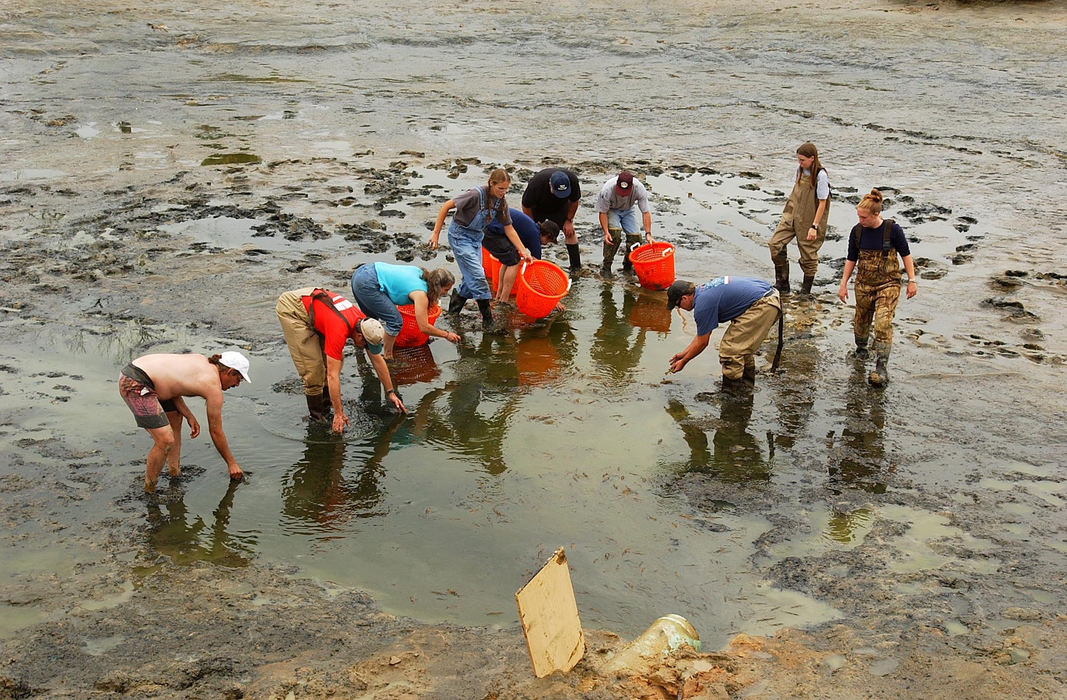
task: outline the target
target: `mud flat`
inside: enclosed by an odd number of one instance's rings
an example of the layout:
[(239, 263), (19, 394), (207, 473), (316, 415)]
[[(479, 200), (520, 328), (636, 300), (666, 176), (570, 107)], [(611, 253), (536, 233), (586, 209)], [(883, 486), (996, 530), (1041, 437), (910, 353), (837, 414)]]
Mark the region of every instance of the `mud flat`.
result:
[[(1053, 4), (746, 4), (744, 9), (667, 1), (643, 25), (608, 5), (468, 8), (442, 3), (363, 3), (340, 18), (336, 4), (96, 7), (61, 2), (0, 4), (4, 160), (0, 178), (0, 697), (356, 697), (377, 698), (1060, 697), (1066, 693), (1067, 507), (1063, 221), (1064, 123), (1061, 117), (1063, 9)], [(485, 334), (471, 312), (457, 323), (465, 341), (398, 361), (392, 368), (414, 415), (400, 424), (382, 410), (377, 387), (355, 361), (342, 380), (354, 427), (340, 442), (302, 424), (299, 391), (272, 313), (279, 292), (316, 282), (343, 292), (355, 263), (375, 259), (452, 266), (448, 250), (427, 251), (428, 225), (441, 202), (503, 164), (514, 173), (513, 205), (530, 174), (560, 162), (578, 170), (586, 193), (579, 216), (584, 263), (562, 315), (541, 326)], [(799, 141), (817, 142), (834, 184), (830, 232), (812, 299), (789, 299), (782, 373), (761, 373), (754, 393), (722, 394), (710, 350), (683, 373), (664, 378), (665, 359), (687, 343), (693, 330), (625, 276), (601, 279), (592, 192), (620, 167), (632, 168), (652, 191), (656, 234), (678, 245), (678, 276), (770, 275), (765, 242), (780, 213)], [(140, 491), (146, 440), (115, 396), (116, 371), (135, 353), (241, 348), (252, 357), (254, 383), (226, 396), (225, 429), (249, 479), (229, 486), (211, 445), (187, 441), (184, 474), (147, 499)], [(854, 202), (877, 186), (914, 246), (920, 295), (898, 307), (890, 387), (873, 393), (848, 355), (851, 310), (835, 297)], [(566, 546), (590, 650), (570, 675), (533, 679), (510, 596), (556, 546)], [(597, 671), (615, 649), (667, 612), (696, 622), (707, 653), (682, 655), (639, 679), (607, 678)], [(508, 52), (486, 40), (525, 27)]]
[[(81, 695), (277, 697), (730, 697), (738, 695), (852, 697), (1057, 695), (1063, 688), (1062, 475), (1042, 462), (1043, 447), (1010, 444), (1015, 457), (967, 467), (977, 449), (935, 436), (959, 428), (951, 397), (965, 377), (986, 373), (978, 401), (1005, 401), (997, 386), (1020, 381), (1036, 390), (1061, 361), (1056, 355), (989, 354), (969, 338), (949, 345), (961, 378), (940, 381), (903, 367), (892, 393), (871, 393), (844, 357), (847, 310), (833, 307), (832, 277), (814, 299), (790, 305), (786, 375), (762, 377), (757, 391), (744, 397), (720, 393), (706, 376), (664, 384), (669, 422), (679, 426), (683, 459), (658, 471), (653, 492), (685, 499), (684, 516), (711, 539), (739, 530), (742, 515), (767, 521), (743, 558), (762, 582), (750, 588), (694, 591), (702, 606), (731, 608), (751, 596), (778, 601), (766, 615), (705, 638), (721, 650), (675, 658), (654, 674), (634, 679), (605, 678), (596, 670), (633, 632), (589, 630), (588, 657), (568, 676), (533, 680), (521, 635), (504, 610), (494, 625), (427, 624), (383, 610), (369, 594), (257, 555), (256, 537), (229, 521), (242, 484), (225, 489), (209, 451), (153, 499), (138, 493), (143, 447), (101, 391), (123, 354), (155, 347), (196, 349), (219, 342), (249, 347), (255, 364), (283, 351), (267, 314), (271, 297), (297, 274), (341, 282), (350, 268), (328, 252), (339, 245), (347, 255), (425, 256), (422, 227), (379, 224), (400, 199), (427, 213), (442, 196), (432, 182), (456, 164), (419, 160), (359, 169), (344, 161), (315, 162), (315, 171), (350, 178), (352, 190), (338, 191), (332, 176), (301, 183), (302, 198), (341, 207), (348, 196), (363, 204), (358, 224), (326, 221), (272, 207), (292, 186), (280, 163), (220, 170), (225, 188), (189, 172), (111, 196), (94, 212), (95, 194), (31, 184), (4, 188), (5, 208), (17, 221), (33, 210), (73, 212), (7, 244), (3, 265), (5, 450), (12, 460), (0, 483), (12, 563), (2, 591), (11, 630), (4, 640), (3, 692), (10, 697)], [(713, 203), (715, 194), (752, 182), (754, 177), (677, 165), (649, 166), (665, 228), (695, 216), (686, 207), (708, 208), (711, 221), (738, 210)], [(583, 275), (571, 322), (577, 335), (602, 325), (581, 320), (591, 297), (616, 293), (628, 283)], [(261, 414), (298, 389), (288, 378), (259, 389), (242, 413)], [(197, 515), (185, 491), (213, 483), (218, 505)], [(709, 227), (743, 261), (748, 244), (738, 227)], [(702, 236), (679, 234), (675, 241), (698, 266), (707, 265)], [(911, 333), (902, 355), (919, 360), (940, 356)], [(1039, 433), (1027, 410), (995, 430)], [(766, 205), (751, 201), (739, 209), (754, 227)], [(892, 404), (916, 402), (912, 417), (901, 422)], [(228, 290), (225, 303), (202, 306), (216, 288)], [(466, 318), (460, 328), (477, 345), (478, 325)], [(613, 163), (584, 163), (582, 172), (609, 172)], [(904, 319), (901, 326), (920, 330), (938, 320)], [(670, 198), (670, 181), (697, 196)], [(839, 409), (819, 403), (836, 394), (847, 400)], [(664, 335), (662, 354), (682, 341)], [(162, 525), (187, 522), (184, 534)], [(250, 485), (268, 477), (250, 469)], [(382, 430), (371, 416), (360, 428)], [(464, 595), (441, 588), (442, 600)]]

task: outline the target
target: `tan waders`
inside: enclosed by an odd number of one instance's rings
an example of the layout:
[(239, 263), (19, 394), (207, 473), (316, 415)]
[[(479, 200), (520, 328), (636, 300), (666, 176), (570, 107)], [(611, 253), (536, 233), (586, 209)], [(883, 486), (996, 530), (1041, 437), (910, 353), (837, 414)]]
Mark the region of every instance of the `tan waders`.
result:
[[(889, 382), (887, 365), (892, 345), (893, 335), (892, 322), (900, 295), (901, 277), (898, 256), (890, 243), (890, 231), (893, 220), (885, 220), (883, 227), (883, 245), (881, 250), (860, 250), (856, 268), (854, 290), (856, 302), (854, 321), (854, 334), (857, 346), (857, 357), (861, 348), (865, 351), (867, 339), (873, 323), (875, 367), (868, 376), (868, 381), (872, 386), (881, 387)], [(857, 226), (851, 235), (858, 236), (859, 232)]]
[(316, 289), (309, 287), (283, 293), (277, 302), (276, 311), (293, 363), (304, 383), (306, 396), (317, 396), (322, 394), (326, 379), (325, 358), (323, 347), (324, 340), (313, 327), (310, 317), (302, 301), (302, 297), (310, 295)]
[(757, 300), (743, 313), (731, 321), (720, 342), (719, 355), (725, 385), (743, 379), (755, 382), (756, 371), (754, 355), (766, 338), (768, 332), (777, 320), (781, 311), (781, 302), (778, 290), (773, 290), (767, 295)]
[(809, 295), (818, 266), (818, 252), (825, 240), (829, 209), (828, 200), (814, 241), (807, 241), (808, 231), (813, 222), (818, 205), (816, 193), (809, 176), (802, 176), (797, 179), (786, 203), (781, 220), (769, 242), (770, 256), (775, 268), (775, 287), (784, 293), (789, 291), (789, 268), (787, 250), (788, 243), (795, 238), (800, 254), (800, 266), (804, 274), (802, 293)]

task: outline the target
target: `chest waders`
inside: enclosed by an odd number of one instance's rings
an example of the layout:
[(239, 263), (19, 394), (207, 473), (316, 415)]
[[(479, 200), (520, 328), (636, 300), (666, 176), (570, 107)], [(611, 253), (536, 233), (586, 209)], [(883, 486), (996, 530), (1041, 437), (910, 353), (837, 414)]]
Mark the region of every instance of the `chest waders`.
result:
[[(883, 222), (882, 233), (882, 245), (880, 250), (859, 250), (854, 287), (856, 303), (854, 322), (854, 333), (858, 357), (866, 357), (867, 339), (873, 322), (875, 367), (869, 374), (868, 381), (873, 386), (884, 386), (889, 380), (887, 366), (892, 344), (893, 334), (892, 322), (900, 293), (900, 269), (898, 255), (891, 243), (891, 228), (894, 220), (888, 219)], [(858, 247), (861, 227), (857, 224), (850, 234)]]
[[(479, 186), (479, 211), (468, 225), (464, 226), (453, 219), (448, 229), (448, 239), (461, 274), (461, 283), (454, 288), (449, 301), (448, 314), (458, 316), (466, 302), (471, 298), (475, 298), (481, 313), (484, 327), (492, 326), (493, 320), (490, 304), (491, 292), (482, 267), (481, 258), (481, 245), (485, 230), (494, 218), (495, 211), (487, 207), (485, 190)], [(502, 209), (502, 199), (497, 206)]]
[(804, 275), (801, 294), (810, 294), (818, 265), (818, 253), (825, 240), (829, 208), (829, 197), (821, 220), (817, 225), (817, 235), (814, 241), (807, 241), (807, 233), (814, 220), (818, 207), (817, 191), (809, 176), (799, 176), (795, 183), (784, 208), (782, 217), (769, 243), (770, 255), (775, 268), (775, 285), (781, 292), (789, 292), (789, 270), (787, 250), (788, 243), (795, 238), (800, 255), (800, 266)]
[[(330, 294), (321, 288), (316, 288), (310, 293), (311, 300), (308, 307), (309, 318), (312, 328), (324, 343), (326, 338), (315, 327), (315, 302), (319, 301), (334, 312), (343, 322), (348, 331), (348, 336), (351, 337), (354, 329), (345, 316), (336, 307)], [(324, 383), (322, 393), (317, 395), (305, 395), (311, 420), (324, 421), (331, 421), (332, 404), (329, 392), (328, 378)]]

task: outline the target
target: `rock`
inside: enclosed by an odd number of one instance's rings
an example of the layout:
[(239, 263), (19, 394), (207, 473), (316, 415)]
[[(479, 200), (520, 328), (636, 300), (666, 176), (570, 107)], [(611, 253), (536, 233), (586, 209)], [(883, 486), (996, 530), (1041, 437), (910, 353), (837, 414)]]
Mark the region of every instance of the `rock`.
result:
[(1045, 615), (1040, 611), (1032, 608), (1014, 607), (1009, 607), (1001, 611), (1001, 616), (1007, 619), (1026, 621), (1033, 621), (1042, 619)]

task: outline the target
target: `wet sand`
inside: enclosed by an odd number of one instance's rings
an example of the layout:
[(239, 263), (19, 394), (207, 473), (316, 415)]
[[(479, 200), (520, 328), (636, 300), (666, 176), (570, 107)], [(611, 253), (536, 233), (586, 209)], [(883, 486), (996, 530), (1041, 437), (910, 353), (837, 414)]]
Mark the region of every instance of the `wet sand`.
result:
[[(1060, 696), (1064, 691), (1064, 506), (1062, 362), (1067, 352), (1061, 314), (1063, 260), (1055, 233), (1039, 226), (1052, 191), (1038, 188), (1012, 213), (1002, 206), (1011, 193), (994, 194), (989, 212), (981, 204), (988, 184), (967, 195), (916, 187), (919, 159), (896, 154), (911, 169), (880, 173), (922, 261), (920, 297), (898, 310), (893, 382), (884, 394), (871, 393), (845, 355), (851, 318), (834, 294), (843, 240), (828, 242), (814, 300), (789, 305), (785, 374), (761, 377), (754, 397), (719, 394), (713, 359), (655, 388), (677, 433), (663, 439), (690, 454), (649, 490), (683, 499), (685, 516), (715, 537), (745, 515), (771, 524), (752, 545), (748, 565), (769, 587), (829, 606), (841, 615), (805, 630), (783, 628), (768, 638), (739, 637), (721, 651), (672, 662), (654, 678), (630, 681), (600, 677), (596, 668), (634, 630), (590, 631), (587, 658), (568, 676), (534, 680), (517, 625), (428, 624), (383, 611), (371, 595), (262, 558), (227, 522), (234, 493), (211, 454), (186, 471), (184, 484), (211, 484), (216, 502), (204, 552), (161, 544), (151, 518), (184, 506), (181, 486), (146, 501), (137, 477), (147, 445), (120, 408), (100, 411), (102, 391), (130, 351), (248, 347), (255, 366), (283, 352), (271, 313), (276, 293), (314, 276), (343, 287), (355, 256), (427, 261), (425, 221), (445, 191), (419, 184), (430, 173), (453, 175), (456, 188), (472, 185), (495, 157), (514, 166), (518, 183), (542, 165), (534, 157), (499, 157), (507, 137), (488, 127), (481, 150), (456, 106), (437, 131), (382, 135), (367, 150), (314, 123), (288, 133), (286, 112), (266, 121), (258, 109), (234, 109), (221, 133), (191, 105), (189, 121), (139, 122), (128, 103), (106, 123), (71, 112), (48, 86), (79, 45), (96, 61), (114, 60), (106, 41), (51, 33), (48, 12), (34, 7), (18, 25), (33, 34), (21, 44), (60, 53), (37, 64), (6, 47), (11, 74), (4, 146), (13, 160), (0, 192), (4, 248), (0, 301), (3, 329), (0, 501), (5, 511), (3, 604), (6, 619), (0, 696), (620, 698), (624, 697), (954, 697)], [(653, 192), (658, 225), (681, 249), (679, 274), (697, 277), (717, 269), (768, 271), (763, 239), (777, 216), (789, 159), (767, 147), (713, 166), (674, 154), (639, 161), (642, 177), (665, 179)], [(227, 42), (177, 30), (182, 17), (129, 14), (120, 20), (158, 42), (152, 62), (205, 43), (225, 57)], [(269, 411), (297, 391), (290, 381), (227, 399), (228, 422)], [(542, 153), (575, 165), (591, 186), (627, 161), (567, 148)], [(1035, 147), (1007, 172), (1019, 182), (1063, 179), (1056, 155)], [(839, 236), (849, 223), (848, 203), (872, 177), (842, 166), (833, 216)], [(966, 148), (969, 138), (905, 130), (866, 130), (935, 151)], [(1013, 21), (1020, 9), (982, 6), (965, 17), (982, 37)], [(892, 15), (914, 14), (920, 32), (939, 26), (930, 12), (962, 13), (958, 6), (893, 7)], [(707, 606), (740, 607), (748, 591), (704, 590)], [(623, 279), (601, 282), (588, 270), (578, 291), (585, 297), (626, 287)], [(255, 153), (259, 161), (229, 156), (206, 163), (203, 144), (220, 144), (222, 154)], [(681, 347), (687, 339), (676, 321), (657, 347)], [(582, 236), (587, 267), (599, 260), (595, 234)], [(1054, 163), (1044, 178), (1022, 173), (1043, 157)], [(688, 139), (672, 134), (663, 151), (684, 151)], [(249, 123), (279, 129), (235, 137)], [(469, 317), (462, 328), (472, 341), (482, 335)], [(786, 118), (769, 127), (797, 139)], [(221, 24), (217, 10), (187, 7)], [(198, 93), (180, 100), (207, 104), (213, 96)], [(826, 9), (838, 23), (853, 9)], [(254, 19), (256, 5), (234, 9)]]

